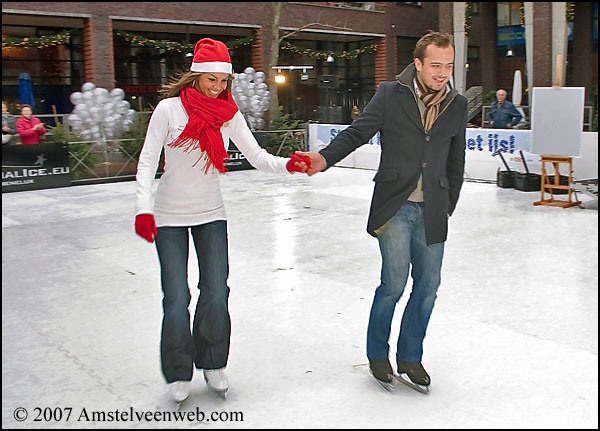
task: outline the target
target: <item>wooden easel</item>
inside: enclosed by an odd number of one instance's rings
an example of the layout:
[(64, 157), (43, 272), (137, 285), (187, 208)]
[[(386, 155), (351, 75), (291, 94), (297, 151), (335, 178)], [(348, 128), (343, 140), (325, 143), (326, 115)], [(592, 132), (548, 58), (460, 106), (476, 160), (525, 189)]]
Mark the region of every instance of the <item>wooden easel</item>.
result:
[[(534, 205), (544, 205), (559, 206), (565, 208), (578, 205), (582, 202), (577, 199), (576, 192), (569, 186), (572, 182), (572, 157), (548, 156), (540, 156), (542, 164), (541, 189), (541, 200), (534, 202)], [(568, 164), (568, 185), (561, 185), (560, 180), (559, 163)], [(553, 191), (555, 189), (559, 189), (568, 190), (568, 201), (555, 199)], [(555, 170), (554, 181), (553, 185), (549, 180), (545, 166), (546, 162), (553, 164)], [(547, 188), (551, 198), (544, 199), (544, 194)], [(572, 200), (572, 195), (574, 195), (575, 200)]]
[[(541, 205), (559, 206), (565, 208), (578, 205), (582, 202), (578, 200), (576, 192), (570, 186), (572, 182), (572, 157), (554, 156), (547, 156), (541, 155), (542, 168), (541, 185), (541, 200), (533, 203), (534, 206)], [(553, 87), (561, 87), (562, 76), (562, 71), (561, 54), (558, 54), (556, 64), (556, 77)], [(560, 163), (568, 164), (568, 185), (560, 185), (560, 176), (559, 167)], [(553, 189), (559, 189), (568, 190), (568, 201), (554, 199)], [(554, 177), (554, 184), (550, 183), (545, 166), (546, 162), (553, 164), (555, 172)], [(544, 194), (547, 188), (551, 198), (544, 199)], [(572, 200), (572, 195), (574, 195), (575, 200)]]

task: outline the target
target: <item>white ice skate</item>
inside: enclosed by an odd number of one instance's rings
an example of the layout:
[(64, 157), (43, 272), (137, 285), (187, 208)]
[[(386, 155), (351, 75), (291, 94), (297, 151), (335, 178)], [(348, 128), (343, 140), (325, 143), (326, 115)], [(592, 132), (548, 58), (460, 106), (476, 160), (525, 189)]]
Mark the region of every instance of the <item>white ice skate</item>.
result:
[(203, 369), (204, 374), (204, 378), (207, 385), (224, 399), (226, 398), (226, 394), (229, 388), (228, 382), (224, 372), (225, 368), (211, 370), (209, 369)]
[(190, 393), (190, 389), (191, 385), (189, 381), (177, 381), (169, 384), (172, 397), (176, 402), (180, 404), (186, 399), (187, 399)]

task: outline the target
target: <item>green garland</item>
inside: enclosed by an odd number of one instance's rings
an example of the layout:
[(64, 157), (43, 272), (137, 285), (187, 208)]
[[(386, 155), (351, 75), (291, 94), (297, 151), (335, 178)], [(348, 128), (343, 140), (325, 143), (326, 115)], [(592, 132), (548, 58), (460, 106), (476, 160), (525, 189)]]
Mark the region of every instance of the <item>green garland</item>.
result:
[(575, 3), (573, 2), (567, 2), (566, 5), (566, 18), (567, 22), (571, 22), (574, 21), (575, 17)]
[(464, 22), (464, 28), (465, 36), (469, 36), (468, 35), (470, 31), (471, 27), (472, 12), (473, 4), (472, 2), (467, 2), (466, 4)]
[[(68, 43), (70, 39), (72, 30), (67, 30), (55, 35), (45, 36), (34, 38), (6, 38), (2, 40), (2, 47), (22, 47), (45, 48), (49, 46), (59, 45)], [(373, 44), (365, 47), (353, 50), (331, 53), (315, 50), (308, 48), (299, 48), (288, 42), (283, 42), (281, 48), (288, 50), (294, 53), (313, 58), (325, 59), (331, 54), (334, 58), (355, 59), (360, 55), (366, 53), (372, 53), (377, 51), (377, 44)], [(175, 50), (178, 52), (191, 52), (195, 49), (195, 44), (184, 44), (172, 41), (151, 39), (132, 33), (125, 32), (120, 30), (115, 30), (115, 34), (134, 44), (141, 46), (169, 50)], [(249, 36), (226, 42), (224, 43), (230, 50), (243, 46), (252, 44), (254, 41), (254, 36)]]
[[(169, 50), (175, 50), (178, 52), (188, 51), (193, 52), (196, 43), (184, 44), (177, 42), (165, 40), (157, 40), (151, 39), (132, 33), (125, 32), (120, 30), (115, 30), (116, 35), (123, 38), (128, 41), (139, 46)], [(254, 40), (254, 36), (249, 36), (231, 41), (224, 42), (228, 49), (234, 49), (242, 46), (251, 44)]]
[(9, 47), (34, 48), (44, 48), (52, 46), (67, 44), (70, 40), (71, 34), (74, 30), (67, 30), (55, 35), (43, 36), (35, 38), (31, 37), (19, 38), (8, 38), (2, 39), (2, 48)]
[(377, 44), (373, 44), (365, 47), (353, 50), (347, 51), (345, 50), (341, 52), (331, 53), (321, 51), (317, 51), (309, 48), (299, 48), (295, 46), (288, 42), (283, 42), (281, 46), (282, 49), (288, 50), (294, 53), (305, 56), (318, 59), (325, 59), (331, 54), (334, 58), (355, 59), (360, 55), (366, 53), (372, 53), (377, 51)]

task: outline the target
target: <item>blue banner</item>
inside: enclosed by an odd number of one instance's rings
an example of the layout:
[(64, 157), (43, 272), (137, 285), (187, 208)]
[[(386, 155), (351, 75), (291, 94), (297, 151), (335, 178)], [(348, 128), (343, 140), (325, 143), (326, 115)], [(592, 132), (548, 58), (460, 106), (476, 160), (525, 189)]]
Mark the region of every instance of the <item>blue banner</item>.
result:
[(465, 136), (466, 138), (466, 146), (467, 150), (482, 152), (488, 152), (493, 156), (497, 155), (498, 151), (505, 153), (512, 154), (519, 151), (519, 150), (529, 152), (531, 148), (531, 130), (493, 129), (481, 129), (467, 128)]

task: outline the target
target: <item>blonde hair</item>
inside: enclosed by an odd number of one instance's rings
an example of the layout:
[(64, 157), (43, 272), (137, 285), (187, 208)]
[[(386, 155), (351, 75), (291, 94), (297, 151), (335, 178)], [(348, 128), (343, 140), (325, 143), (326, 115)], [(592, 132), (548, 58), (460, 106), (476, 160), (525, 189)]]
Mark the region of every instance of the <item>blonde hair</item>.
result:
[[(182, 89), (195, 86), (195, 81), (206, 72), (200, 72), (184, 71), (172, 78), (169, 83), (163, 84), (161, 89), (159, 92), (166, 98), (179, 96)], [(228, 78), (227, 86), (227, 90), (231, 92), (232, 82), (234, 77), (231, 73)]]

